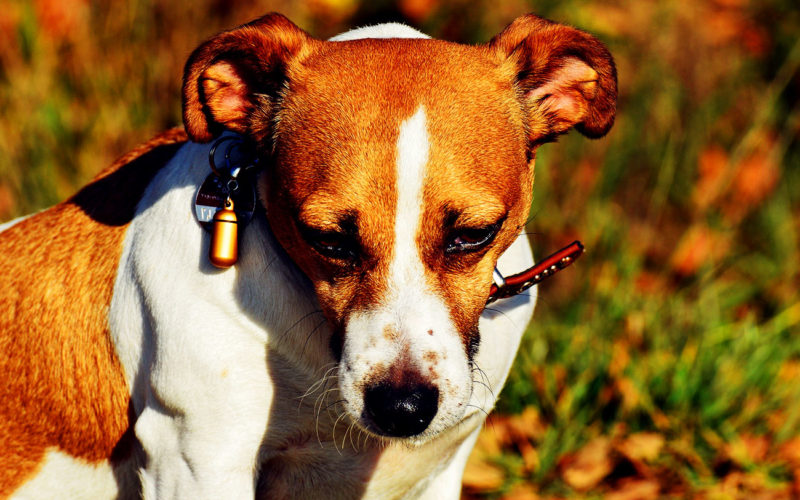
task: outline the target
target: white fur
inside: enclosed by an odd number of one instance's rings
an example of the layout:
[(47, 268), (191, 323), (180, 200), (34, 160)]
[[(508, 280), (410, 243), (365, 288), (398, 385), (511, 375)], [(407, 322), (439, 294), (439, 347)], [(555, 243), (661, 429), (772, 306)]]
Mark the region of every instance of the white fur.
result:
[(337, 42), (369, 38), (430, 38), (429, 36), (415, 29), (400, 23), (386, 23), (383, 24), (353, 29), (349, 31), (335, 36), (328, 40)]
[(4, 223), (0, 224), (0, 232), (2, 232), (8, 229), (32, 215), (25, 215), (27, 216), (22, 216), (11, 220)]
[(190, 201), (203, 175), (198, 156), (207, 152), (207, 146), (187, 145), (149, 186), (128, 231), (110, 311), (111, 334), (126, 372), (138, 418), (135, 432), (147, 456), (147, 469), (142, 472), (144, 498), (253, 498), (255, 459), (268, 415), (271, 386), (266, 373), (265, 348), (266, 333), (243, 308), (237, 293), (237, 268), (218, 273), (206, 262), (207, 236), (192, 218)]
[(34, 478), (26, 483), (11, 495), (10, 500), (39, 500), (49, 498), (68, 499), (115, 498), (118, 493), (118, 486), (114, 479), (111, 468), (106, 462), (95, 466), (53, 449), (47, 452), (42, 465)]

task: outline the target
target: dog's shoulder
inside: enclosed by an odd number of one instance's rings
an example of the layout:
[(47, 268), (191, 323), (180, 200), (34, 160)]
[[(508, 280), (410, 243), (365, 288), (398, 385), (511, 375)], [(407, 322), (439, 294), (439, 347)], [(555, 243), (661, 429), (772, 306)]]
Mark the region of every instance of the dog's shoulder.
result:
[(129, 426), (127, 386), (108, 334), (108, 311), (127, 226), (133, 218), (138, 202), (153, 177), (187, 139), (184, 131), (175, 129), (163, 133), (123, 156), (67, 201), (7, 226), (0, 234), (0, 398), (0, 449), (4, 450), (7, 467), (0, 469), (0, 496), (11, 492), (38, 468), (47, 451), (54, 449), (91, 462), (108, 459), (116, 449), (119, 453), (121, 438)]

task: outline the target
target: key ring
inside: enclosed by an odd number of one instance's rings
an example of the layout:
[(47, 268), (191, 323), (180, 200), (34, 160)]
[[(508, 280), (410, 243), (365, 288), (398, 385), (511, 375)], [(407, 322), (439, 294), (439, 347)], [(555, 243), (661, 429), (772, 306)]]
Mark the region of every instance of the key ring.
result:
[[(233, 148), (243, 142), (242, 139), (236, 136), (224, 136), (217, 140), (212, 146), (209, 152), (209, 164), (211, 169), (217, 176), (222, 178), (227, 177), (236, 178), (241, 170), (240, 167), (231, 168), (231, 163), (230, 159)], [(225, 166), (228, 173), (222, 173), (216, 163), (216, 153), (219, 146), (225, 142), (229, 142), (228, 146), (225, 151)]]
[(194, 207), (197, 220), (203, 225), (210, 224), (215, 213), (223, 208), (225, 199), (230, 196), (231, 200), (235, 202), (236, 210), (242, 228), (251, 219), (256, 207), (257, 198), (255, 185), (257, 168), (259, 164), (259, 160), (252, 146), (239, 136), (226, 134), (216, 140), (210, 148), (208, 157), (210, 172), (196, 193)]

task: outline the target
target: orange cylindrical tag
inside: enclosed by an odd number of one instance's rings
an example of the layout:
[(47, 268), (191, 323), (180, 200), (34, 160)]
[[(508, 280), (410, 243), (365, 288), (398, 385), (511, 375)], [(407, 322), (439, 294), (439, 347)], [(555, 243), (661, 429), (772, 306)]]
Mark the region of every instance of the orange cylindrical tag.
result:
[(212, 224), (212, 235), (211, 244), (209, 250), (209, 259), (214, 266), (220, 268), (226, 268), (230, 267), (236, 263), (238, 258), (238, 223), (236, 213), (234, 212), (232, 199), (228, 198), (223, 209), (218, 211), (214, 216)]

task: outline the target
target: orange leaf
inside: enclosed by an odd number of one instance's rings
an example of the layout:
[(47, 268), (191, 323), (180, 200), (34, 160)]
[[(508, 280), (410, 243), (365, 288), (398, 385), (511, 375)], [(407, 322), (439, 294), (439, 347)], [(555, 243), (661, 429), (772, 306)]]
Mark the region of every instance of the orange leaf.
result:
[(504, 445), (510, 442), (507, 424), (508, 417), (502, 416), (492, 415), (484, 428), (478, 437), (475, 448), (475, 452), (479, 452), (485, 455), (499, 455)]
[(576, 453), (564, 459), (565, 465), (562, 471), (562, 476), (565, 482), (573, 488), (580, 491), (586, 491), (598, 485), (612, 470), (612, 465), (609, 455), (611, 448), (609, 440), (604, 437), (598, 437), (591, 441)]
[(786, 360), (781, 366), (778, 373), (778, 378), (785, 382), (793, 382), (800, 379), (800, 361), (794, 360)]
[(78, 36), (87, 30), (88, 6), (86, 0), (38, 0), (34, 2), (38, 20), (42, 28), (41, 33), (57, 40)]
[(796, 469), (800, 470), (800, 437), (793, 437), (793, 438), (785, 442), (780, 446), (778, 454), (784, 460), (791, 464)]
[(729, 160), (727, 152), (718, 145), (712, 145), (700, 153), (698, 160), (698, 172), (699, 176), (692, 194), (692, 198), (695, 205), (699, 211), (705, 211), (718, 197), (723, 186), (726, 170)]
[(530, 484), (524, 483), (518, 483), (507, 493), (502, 498), (502, 500), (538, 500), (541, 498)]
[(15, 202), (13, 194), (7, 186), (0, 184), (0, 220), (5, 220), (7, 216), (11, 214), (15, 206)]
[(640, 404), (641, 396), (633, 381), (627, 377), (621, 377), (615, 380), (615, 386), (622, 398), (622, 405), (625, 410), (628, 411), (635, 409)]
[(528, 442), (521, 442), (518, 447), (524, 463), (525, 470), (530, 472), (537, 471), (540, 464), (539, 454), (534, 446)]
[(462, 483), (463, 487), (475, 491), (494, 491), (498, 489), (503, 485), (505, 478), (504, 470), (479, 458), (472, 454), (467, 462), (464, 472)]
[(630, 356), (628, 343), (624, 340), (619, 339), (614, 342), (612, 348), (612, 357), (608, 367), (609, 375), (612, 377), (616, 377), (621, 376), (630, 361)]
[(648, 432), (642, 432), (630, 436), (617, 446), (617, 450), (633, 462), (644, 460), (645, 461), (652, 461), (656, 459), (662, 450), (665, 440), (661, 434)]
[(462, 482), (464, 487), (473, 491), (495, 491), (503, 485), (505, 478), (505, 472), (491, 462), (491, 457), (499, 455), (502, 451), (502, 445), (499, 437), (503, 435), (505, 426), (502, 422), (508, 418), (504, 417), (491, 416), (492, 424), (486, 427), (479, 435), (475, 446), (467, 462)]
[(517, 444), (521, 441), (536, 440), (542, 438), (546, 430), (545, 426), (540, 417), (538, 410), (534, 407), (527, 407), (521, 414), (513, 416), (509, 419), (508, 424), (512, 432), (512, 438)]
[(333, 21), (340, 22), (353, 14), (359, 6), (357, 0), (309, 0), (307, 4), (308, 8), (316, 15), (322, 17), (327, 17)]
[(739, 165), (724, 207), (724, 212), (730, 222), (737, 222), (769, 196), (774, 190), (781, 174), (773, 153), (772, 140), (767, 137), (763, 147), (743, 160)]
[(403, 14), (411, 20), (418, 24), (428, 18), (437, 6), (439, 0), (400, 0), (398, 7)]
[(690, 275), (695, 273), (704, 265), (718, 261), (726, 254), (730, 246), (729, 238), (722, 234), (714, 231), (704, 224), (699, 223), (692, 226), (684, 233), (673, 254), (670, 263), (673, 270), (682, 275)]
[(651, 480), (628, 480), (621, 483), (623, 484), (616, 491), (610, 492), (604, 496), (604, 500), (647, 500), (659, 498), (660, 487), (657, 481)]
[(768, 439), (764, 436), (742, 435), (738, 439), (726, 444), (724, 451), (725, 455), (738, 464), (744, 466), (763, 461), (769, 449), (770, 444)]

